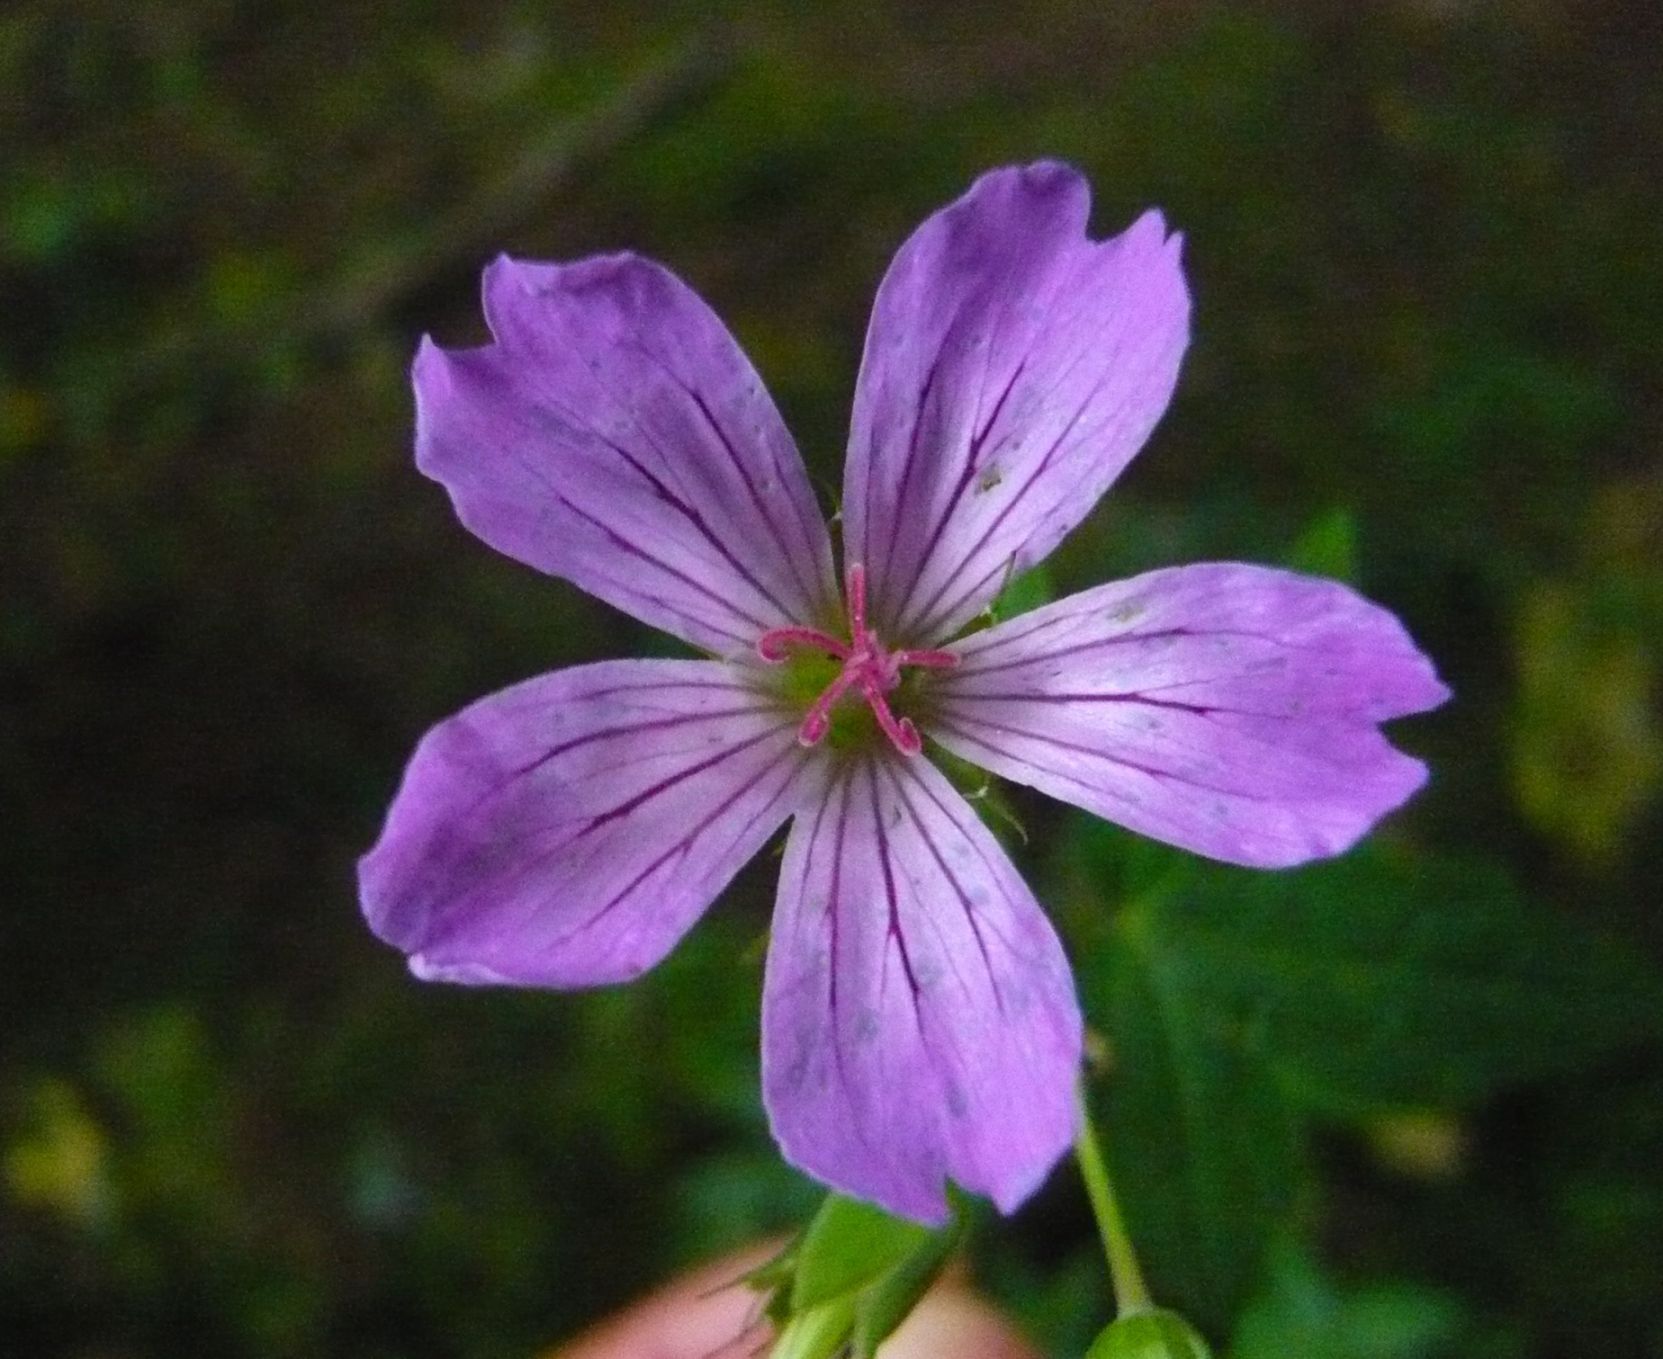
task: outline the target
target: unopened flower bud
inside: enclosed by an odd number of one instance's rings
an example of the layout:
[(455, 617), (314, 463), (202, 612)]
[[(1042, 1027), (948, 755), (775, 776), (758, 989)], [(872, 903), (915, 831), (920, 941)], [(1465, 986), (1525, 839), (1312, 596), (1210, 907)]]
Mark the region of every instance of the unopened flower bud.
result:
[(1211, 1359), (1211, 1352), (1206, 1342), (1182, 1316), (1164, 1309), (1154, 1309), (1122, 1317), (1103, 1330), (1087, 1352), (1086, 1359)]

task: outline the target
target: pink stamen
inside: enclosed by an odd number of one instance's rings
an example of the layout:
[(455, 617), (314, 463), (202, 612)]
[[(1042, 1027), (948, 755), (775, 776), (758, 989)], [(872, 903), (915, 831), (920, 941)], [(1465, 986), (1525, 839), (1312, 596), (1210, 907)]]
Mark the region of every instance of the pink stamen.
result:
[(799, 729), (799, 742), (806, 747), (811, 747), (823, 739), (829, 729), (831, 712), (842, 695), (861, 681), (861, 674), (851, 666), (847, 665), (844, 669), (819, 696), (811, 706)]
[(910, 717), (896, 718), (886, 698), (876, 685), (869, 682), (862, 685), (862, 690), (880, 727), (900, 752), (909, 756), (918, 754), (922, 749), (922, 739)]
[(848, 598), (852, 640), (858, 649), (867, 638), (865, 574), (863, 565), (857, 562), (850, 565), (846, 573), (846, 591)]
[(885, 695), (900, 683), (900, 670), (907, 665), (942, 670), (958, 665), (958, 656), (941, 649), (905, 649), (887, 653), (867, 624), (866, 579), (863, 564), (853, 562), (845, 575), (851, 640), (847, 643), (818, 629), (791, 626), (769, 630), (758, 640), (758, 651), (764, 660), (775, 663), (785, 661), (793, 648), (815, 648), (844, 663), (840, 672), (812, 704), (799, 727), (798, 740), (806, 748), (818, 744), (829, 732), (832, 712), (848, 690), (857, 689), (870, 707), (881, 730), (901, 753), (910, 757), (922, 751), (922, 739), (911, 717), (896, 717)]
[(908, 649), (893, 653), (892, 659), (899, 666), (908, 665), (929, 668), (945, 669), (955, 667), (959, 662), (959, 658), (956, 654), (942, 650), (920, 650)]
[(793, 646), (821, 650), (839, 660), (847, 660), (850, 654), (848, 646), (837, 638), (816, 629), (795, 626), (773, 629), (765, 632), (757, 643), (759, 653), (763, 659), (773, 663), (784, 662)]

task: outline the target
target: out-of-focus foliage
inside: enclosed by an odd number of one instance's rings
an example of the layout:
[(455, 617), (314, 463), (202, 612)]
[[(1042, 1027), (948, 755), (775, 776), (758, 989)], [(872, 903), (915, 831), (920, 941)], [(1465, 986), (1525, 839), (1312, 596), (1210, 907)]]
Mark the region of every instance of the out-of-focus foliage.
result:
[[(1663, 1056), (1658, 1047), (1659, 639), (1663, 632), (1658, 451), (1663, 445), (1661, 13), (1640, 1), (1019, 3), (666, 6), (641, 3), (316, 6), (293, 0), (23, 0), (0, 12), (0, 990), (0, 1330), (8, 1354), (526, 1355), (704, 1253), (808, 1220), (819, 1194), (778, 1160), (757, 1103), (757, 995), (774, 864), (766, 854), (661, 969), (633, 987), (568, 997), (418, 986), (357, 921), (352, 874), (418, 733), (469, 698), (545, 668), (668, 645), (473, 542), (411, 465), (407, 363), (418, 333), (478, 338), (477, 268), (497, 250), (557, 258), (627, 246), (664, 258), (728, 318), (778, 396), (833, 510), (846, 413), (871, 289), (905, 231), (991, 163), (1061, 154), (1092, 176), (1104, 232), (1157, 203), (1186, 234), (1196, 335), (1170, 416), (1098, 515), (1003, 603), (1013, 610), (1109, 576), (1202, 557), (1283, 560), (1348, 579), (1402, 613), (1457, 694), (1398, 738), (1433, 763), (1431, 787), (1356, 860), (1270, 878), (1190, 864), (1013, 789), (985, 801), (1067, 936), (1107, 1061), (1096, 1079), (1120, 1183), (1159, 1299), (1192, 1309), (1220, 1354), (1338, 1359), (1654, 1359), (1663, 1349)], [(970, 1245), (979, 1279), (1054, 1354), (1081, 1354), (1111, 1311), (1079, 1181), (1065, 1168), (1017, 1220), (978, 1217)]]
[(1603, 486), (1585, 512), (1585, 544), (1566, 578), (1536, 581), (1521, 593), (1515, 643), (1518, 655), (1518, 692), (1515, 723), (1515, 781), (1522, 810), (1544, 832), (1585, 858), (1600, 862), (1620, 853), (1629, 834), (1655, 801), (1663, 774), (1663, 732), (1658, 715), (1663, 693), (1659, 672), (1663, 631), (1663, 481), (1654, 476)]
[[(1224, 1328), (1262, 1272), (1265, 1245), (1312, 1191), (1301, 1133), (1310, 1118), (1357, 1125), (1390, 1110), (1462, 1109), (1510, 1086), (1576, 1069), (1590, 1059), (1663, 1034), (1663, 982), (1638, 958), (1525, 901), (1485, 866), (1418, 855), (1398, 862), (1364, 849), (1341, 861), (1276, 875), (1225, 869), (1141, 844), (1119, 872), (1086, 850), (1080, 895), (1111, 883), (1123, 905), (1091, 939), (1089, 920), (1079, 921), (1074, 938), (1084, 938), (1083, 990), (1097, 1005), (1114, 1052), (1106, 1119), (1116, 1162), (1136, 1169), (1124, 1189), (1134, 1233), (1158, 1278), (1198, 1317)], [(1414, 1125), (1397, 1123), (1375, 1133), (1402, 1166), (1415, 1164)], [(1118, 833), (1087, 825), (1086, 842), (1112, 837), (1110, 855), (1129, 842)], [(1418, 1149), (1429, 1168), (1439, 1159), (1422, 1123)]]

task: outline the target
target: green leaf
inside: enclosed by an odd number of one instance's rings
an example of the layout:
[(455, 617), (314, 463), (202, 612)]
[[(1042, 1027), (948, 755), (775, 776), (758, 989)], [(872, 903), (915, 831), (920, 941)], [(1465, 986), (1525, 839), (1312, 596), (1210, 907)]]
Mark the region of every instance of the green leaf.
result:
[(1451, 1295), (1409, 1282), (1377, 1281), (1355, 1287), (1341, 1287), (1325, 1276), (1314, 1260), (1290, 1246), (1275, 1253), (1268, 1286), (1246, 1311), (1236, 1332), (1229, 1359), (1283, 1359), (1294, 1354), (1303, 1359), (1417, 1359), (1446, 1352), (1457, 1342), (1465, 1323), (1460, 1305)]
[(1119, 854), (1095, 832), (1071, 859), (1087, 878), (1111, 887), (1130, 902), (1092, 944), (1087, 919), (1080, 969), (1088, 1009), (1107, 1030), (1115, 1058), (1103, 1122), (1130, 1226), (1158, 1297), (1177, 1301), (1209, 1327), (1230, 1319), (1261, 1269), (1267, 1244), (1296, 1206), (1304, 1180), (1299, 1119), (1304, 1111), (1360, 1118), (1407, 1108), (1460, 1107), (1509, 1084), (1557, 1073), (1663, 1029), (1663, 983), (1632, 953), (1523, 898), (1497, 870), (1476, 861), (1397, 858), (1376, 850), (1290, 873), (1253, 873), (1169, 855)]
[(1238, 1016), (1213, 1005), (1182, 951), (1171, 947), (1153, 898), (1123, 912), (1107, 955), (1108, 1025), (1115, 1063), (1103, 1121), (1109, 1156), (1131, 1232), (1157, 1297), (1176, 1300), (1206, 1324), (1218, 1327), (1231, 1318), (1253, 1282), (1264, 1251), (1296, 1200), (1304, 1175), (1297, 1132), (1263, 1052), (1262, 1037)]
[(827, 1198), (806, 1230), (796, 1253), (796, 1271), (791, 1293), (791, 1312), (800, 1313), (878, 1280), (933, 1236), (928, 1228), (895, 1217), (870, 1204), (832, 1193)]
[(864, 1292), (858, 1304), (853, 1339), (853, 1350), (858, 1359), (873, 1359), (879, 1345), (900, 1326), (935, 1281), (962, 1237), (965, 1212), (956, 1201), (953, 1223), (945, 1230), (929, 1233), (881, 1279)]
[(1321, 1111), (1352, 1115), (1408, 1106), (1455, 1107), (1476, 1101), (1507, 1085), (1556, 1073), (1663, 1030), (1663, 982), (1635, 955), (1564, 916), (1527, 902), (1497, 869), (1478, 861), (1397, 858), (1372, 850), (1286, 874), (1198, 866), (1152, 902), (1143, 927), (1148, 945), (1192, 1004), (1230, 1016), (1259, 1035), (1262, 1051), (1297, 1101)]

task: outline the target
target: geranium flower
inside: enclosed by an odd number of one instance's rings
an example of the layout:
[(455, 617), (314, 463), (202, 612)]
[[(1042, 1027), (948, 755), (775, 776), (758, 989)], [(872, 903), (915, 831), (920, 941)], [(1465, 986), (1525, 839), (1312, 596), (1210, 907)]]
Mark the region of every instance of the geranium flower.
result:
[(929, 757), (929, 743), (1138, 832), (1231, 863), (1277, 868), (1342, 851), (1422, 784), (1424, 766), (1390, 747), (1377, 724), (1438, 705), (1447, 693), (1394, 616), (1339, 584), (1242, 563), (1177, 567), (1098, 587), (976, 631), (1006, 579), (1040, 561), (1086, 515), (1144, 442), (1168, 402), (1187, 340), (1189, 305), (1175, 237), (1151, 211), (1113, 240), (1087, 238), (1088, 186), (1067, 166), (1045, 163), (990, 172), (906, 241), (879, 288), (857, 387), (843, 493), (843, 592), (828, 531), (796, 449), (751, 365), (716, 316), (671, 272), (628, 253), (554, 265), (499, 259), (483, 275), (490, 345), (449, 351), (425, 339), (414, 364), (418, 467), (447, 488), (464, 525), (495, 549), (574, 584), (706, 653), (710, 659), (607, 661), (536, 677), (475, 703), (425, 735), (360, 876), (368, 923), (426, 980), (577, 988), (632, 979), (663, 958), (749, 858), (790, 820), (766, 965), (761, 1069), (771, 1127), (787, 1159), (829, 1184), (925, 1223), (945, 1218), (945, 1178), (1013, 1210), (1071, 1143), (1082, 1024), (1069, 969), (1053, 928), (995, 838)]

